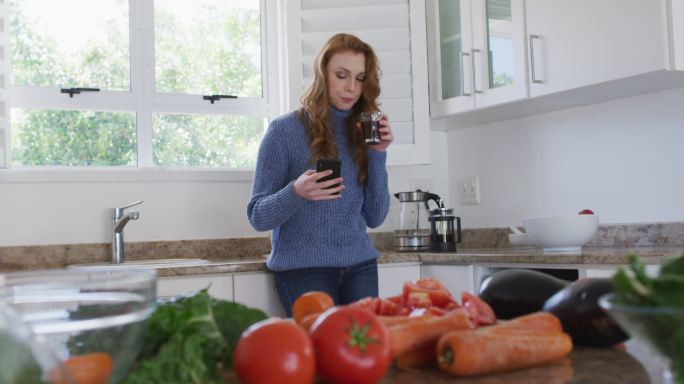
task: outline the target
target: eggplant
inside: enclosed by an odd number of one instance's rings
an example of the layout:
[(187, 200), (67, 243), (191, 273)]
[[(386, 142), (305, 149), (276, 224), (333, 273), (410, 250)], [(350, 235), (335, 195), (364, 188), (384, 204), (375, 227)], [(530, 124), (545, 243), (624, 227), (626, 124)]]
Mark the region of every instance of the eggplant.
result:
[(626, 341), (629, 337), (598, 304), (598, 299), (602, 296), (613, 291), (611, 279), (593, 278), (586, 278), (572, 283), (548, 299), (542, 309), (556, 315), (562, 323), (564, 331), (572, 337), (574, 344), (578, 345), (596, 347), (608, 347)]
[(492, 307), (498, 319), (510, 319), (542, 310), (545, 303), (550, 297), (567, 286), (566, 281), (538, 271), (526, 269), (504, 269), (496, 272), (484, 280), (480, 287), (479, 296)]

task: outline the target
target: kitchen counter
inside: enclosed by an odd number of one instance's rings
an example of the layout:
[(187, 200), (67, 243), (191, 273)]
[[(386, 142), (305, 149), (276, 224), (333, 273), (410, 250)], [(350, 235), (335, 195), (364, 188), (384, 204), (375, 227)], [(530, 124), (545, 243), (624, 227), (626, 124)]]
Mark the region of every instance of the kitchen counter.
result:
[(623, 384), (627, 383), (638, 384), (652, 384), (652, 378), (644, 365), (630, 353), (614, 348), (589, 348), (577, 347), (567, 358), (545, 365), (504, 373), (467, 378), (455, 378), (434, 368), (409, 371), (403, 371), (392, 369), (381, 382), (388, 384), (444, 384), (448, 383), (469, 384), (491, 384), (500, 383), (513, 384), (520, 383), (531, 384), (536, 383), (551, 384), (572, 383)]
[[(562, 384), (571, 383), (594, 384), (653, 384), (660, 383), (659, 372), (649, 372), (644, 364), (631, 354), (622, 350), (614, 348), (594, 348), (576, 347), (574, 351), (567, 357), (554, 362), (539, 366), (503, 373), (464, 378), (457, 378), (441, 371), (435, 367), (405, 371), (399, 370), (393, 367), (379, 383), (383, 384), (535, 384)], [(233, 371), (226, 376), (226, 383), (238, 383)]]
[[(545, 253), (539, 248), (519, 248), (502, 247), (498, 248), (485, 248), (461, 249), (454, 253), (425, 253), (386, 251), (380, 253), (379, 264), (413, 262), (448, 264), (485, 264), (489, 263), (538, 264), (616, 265), (628, 263), (628, 253), (633, 252), (641, 256), (647, 264), (659, 264), (669, 256), (684, 252), (684, 247), (584, 247), (581, 252), (571, 253)], [(158, 276), (177, 276), (262, 271), (266, 271), (265, 257), (253, 260), (227, 261), (216, 261), (200, 266), (173, 268), (158, 269)]]

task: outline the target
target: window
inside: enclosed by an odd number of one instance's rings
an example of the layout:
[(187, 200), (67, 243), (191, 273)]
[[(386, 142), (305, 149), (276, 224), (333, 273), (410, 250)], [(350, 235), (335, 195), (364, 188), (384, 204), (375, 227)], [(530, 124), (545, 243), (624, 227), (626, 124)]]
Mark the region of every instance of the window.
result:
[(258, 146), (269, 118), (278, 114), (274, 74), (267, 69), (275, 54), (267, 33), (274, 33), (266, 22), (273, 2), (261, 0), (9, 0), (9, 58), (11, 69), (9, 89), (11, 132), (9, 150), (11, 167), (193, 167), (254, 168)]

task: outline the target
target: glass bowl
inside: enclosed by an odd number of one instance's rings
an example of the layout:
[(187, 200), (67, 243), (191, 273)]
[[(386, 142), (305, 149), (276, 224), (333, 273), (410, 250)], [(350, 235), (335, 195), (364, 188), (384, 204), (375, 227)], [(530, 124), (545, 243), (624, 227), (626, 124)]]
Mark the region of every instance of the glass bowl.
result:
[(684, 308), (671, 307), (643, 306), (630, 305), (621, 303), (620, 297), (611, 293), (603, 296), (599, 300), (599, 304), (629, 335), (652, 351), (665, 359), (669, 366), (669, 371), (665, 373), (664, 381), (684, 384)]
[(55, 383), (71, 382), (62, 375), (64, 370), (70, 372), (76, 382), (103, 383), (118, 383), (124, 378), (141, 349), (147, 329), (148, 318), (155, 309), (156, 286), (156, 274), (155, 270), (95, 271), (52, 270), (0, 274), (0, 304), (9, 309), (17, 319), (29, 329), (35, 342), (49, 349), (51, 354), (66, 367), (63, 371), (57, 366), (52, 369), (43, 369), (42, 380)]

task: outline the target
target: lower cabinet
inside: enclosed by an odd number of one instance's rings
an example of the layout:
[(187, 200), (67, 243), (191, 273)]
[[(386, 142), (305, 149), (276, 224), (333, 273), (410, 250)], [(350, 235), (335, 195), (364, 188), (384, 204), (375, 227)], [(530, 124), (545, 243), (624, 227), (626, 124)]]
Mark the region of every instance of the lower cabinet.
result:
[(380, 297), (384, 298), (401, 294), (403, 285), (406, 281), (413, 281), (419, 279), (421, 276), (421, 267), (419, 262), (410, 262), (408, 263), (400, 263), (378, 264), (378, 274), (379, 296)]
[(165, 298), (177, 296), (209, 288), (208, 293), (215, 298), (225, 300), (233, 301), (233, 275), (229, 274), (217, 274), (213, 275), (202, 275), (169, 277), (159, 277), (157, 281), (157, 298)]
[(266, 313), (269, 317), (285, 317), (285, 313), (279, 301), (273, 273), (268, 272), (243, 272), (234, 274), (234, 301), (248, 306), (254, 308), (260, 309)]
[[(616, 271), (619, 266), (617, 265), (588, 265), (581, 267), (584, 271), (584, 277), (589, 278), (612, 278)], [(660, 269), (660, 265), (646, 265), (646, 272), (649, 276), (654, 277), (658, 275)], [(628, 268), (627, 266), (624, 267)]]
[(475, 294), (474, 275), (474, 265), (433, 264), (422, 264), (420, 268), (420, 274), (421, 278), (430, 277), (436, 277), (460, 303), (461, 292), (465, 291)]

